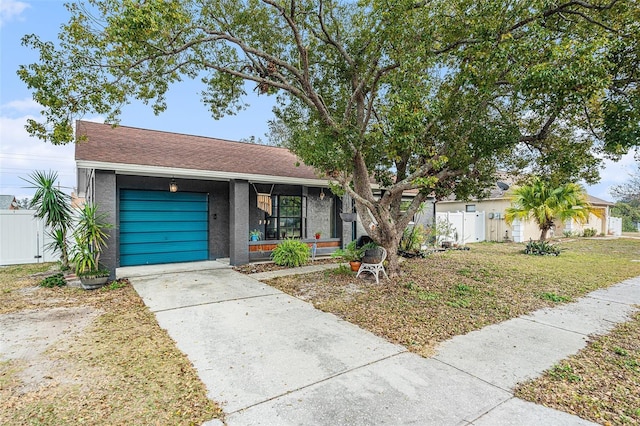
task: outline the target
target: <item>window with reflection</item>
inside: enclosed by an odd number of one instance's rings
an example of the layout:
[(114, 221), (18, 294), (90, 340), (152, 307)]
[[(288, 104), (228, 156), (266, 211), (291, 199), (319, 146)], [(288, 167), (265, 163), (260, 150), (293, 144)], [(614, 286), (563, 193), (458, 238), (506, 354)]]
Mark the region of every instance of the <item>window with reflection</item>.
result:
[(302, 196), (276, 195), (272, 197), (272, 215), (267, 217), (265, 233), (266, 239), (274, 239), (301, 238), (302, 234)]

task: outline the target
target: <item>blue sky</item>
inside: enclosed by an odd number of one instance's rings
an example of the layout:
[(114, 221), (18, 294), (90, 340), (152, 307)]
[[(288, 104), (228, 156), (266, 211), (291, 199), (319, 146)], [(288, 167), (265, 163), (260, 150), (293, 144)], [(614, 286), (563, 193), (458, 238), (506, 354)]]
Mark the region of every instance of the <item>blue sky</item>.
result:
[[(60, 26), (68, 20), (68, 14), (62, 1), (54, 0), (19, 1), (15, 0), (0, 0), (0, 194), (15, 195), (19, 198), (29, 197), (34, 193), (20, 177), (26, 177), (34, 170), (53, 170), (58, 172), (61, 187), (69, 194), (76, 185), (73, 145), (63, 146), (54, 146), (29, 137), (24, 129), (27, 118), (37, 118), (41, 108), (32, 100), (31, 94), (16, 74), (19, 65), (33, 63), (37, 58), (36, 53), (21, 46), (20, 39), (26, 34), (34, 33), (48, 41), (55, 41)], [(267, 130), (267, 122), (272, 116), (273, 97), (255, 96), (251, 91), (245, 101), (252, 106), (239, 114), (217, 121), (212, 119), (209, 113), (200, 101), (199, 93), (201, 89), (198, 81), (189, 81), (173, 86), (167, 96), (168, 110), (156, 117), (148, 106), (133, 104), (124, 109), (121, 119), (121, 125), (234, 140), (256, 136), (264, 139)], [(624, 182), (635, 169), (636, 162), (631, 154), (627, 154), (619, 163), (610, 163), (602, 173), (601, 183), (587, 188), (590, 194), (610, 201), (609, 187)], [(83, 117), (89, 120), (100, 121), (100, 117)]]

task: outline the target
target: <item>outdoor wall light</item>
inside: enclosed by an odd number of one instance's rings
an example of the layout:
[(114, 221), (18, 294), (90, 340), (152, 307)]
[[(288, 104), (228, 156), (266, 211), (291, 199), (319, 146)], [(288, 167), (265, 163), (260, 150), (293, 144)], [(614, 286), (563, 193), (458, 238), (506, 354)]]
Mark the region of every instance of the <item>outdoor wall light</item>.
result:
[(178, 191), (178, 186), (174, 178), (173, 180), (173, 177), (170, 183), (169, 188), (170, 192), (174, 193)]
[(323, 188), (321, 188), (321, 191), (319, 196), (320, 200), (323, 200), (325, 197), (325, 193), (323, 192)]

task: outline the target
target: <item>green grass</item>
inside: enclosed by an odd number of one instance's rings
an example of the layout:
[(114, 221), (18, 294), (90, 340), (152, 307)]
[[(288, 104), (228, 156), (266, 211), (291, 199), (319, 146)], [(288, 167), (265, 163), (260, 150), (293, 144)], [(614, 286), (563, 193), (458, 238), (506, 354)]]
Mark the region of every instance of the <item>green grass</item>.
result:
[(640, 425), (640, 313), (636, 313), (631, 321), (619, 325), (609, 334), (592, 339), (584, 350), (556, 365), (539, 378), (520, 385), (515, 392), (518, 397), (564, 411), (601, 424), (622, 425)]
[[(409, 259), (402, 263), (402, 275), (376, 286), (366, 279), (357, 279), (351, 274), (330, 274), (320, 273), (273, 279), (270, 284), (294, 295), (302, 294), (318, 308), (338, 315), (394, 342), (406, 345), (411, 350), (424, 355), (431, 355), (434, 345), (453, 336), (525, 314), (540, 308), (553, 306), (574, 300), (596, 289), (606, 287), (628, 278), (640, 275), (640, 262), (632, 261), (640, 258), (640, 240), (626, 239), (608, 240), (580, 240), (559, 244), (563, 251), (560, 256), (528, 256), (523, 253), (524, 244), (483, 243), (470, 245), (471, 251), (450, 251), (434, 254), (424, 259)], [(359, 289), (357, 293), (341, 291), (346, 287)]]
[[(402, 275), (380, 284), (350, 275), (327, 275), (320, 273), (274, 279), (270, 284), (293, 295), (303, 295), (318, 308), (330, 312), (424, 356), (430, 356), (438, 342), (545, 307), (550, 307), (575, 300), (596, 289), (604, 288), (640, 274), (640, 239), (580, 239), (561, 244), (561, 256), (529, 256), (522, 253), (524, 245), (493, 243), (473, 244), (470, 251), (451, 251), (434, 254), (424, 259), (410, 259), (402, 263)], [(631, 322), (621, 326), (609, 336), (593, 341), (583, 355), (557, 364), (542, 379), (518, 390), (519, 397), (567, 411), (600, 423), (625, 424), (640, 424), (640, 313)]]

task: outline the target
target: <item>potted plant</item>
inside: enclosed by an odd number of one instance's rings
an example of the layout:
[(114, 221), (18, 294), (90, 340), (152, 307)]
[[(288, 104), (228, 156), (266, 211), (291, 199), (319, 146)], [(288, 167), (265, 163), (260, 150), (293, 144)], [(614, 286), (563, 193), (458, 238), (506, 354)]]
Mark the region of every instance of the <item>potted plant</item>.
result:
[(113, 226), (106, 222), (106, 214), (102, 213), (98, 213), (96, 205), (86, 203), (80, 212), (76, 228), (73, 234), (75, 239), (76, 245), (74, 250), (73, 261), (75, 268), (75, 273), (79, 278), (84, 289), (89, 290), (95, 289), (104, 285), (108, 280), (110, 275), (109, 271), (101, 267), (99, 262), (101, 253), (107, 246), (106, 241), (107, 235), (105, 230)]
[(332, 255), (334, 257), (340, 257), (349, 263), (352, 271), (358, 271), (361, 264), (361, 260), (364, 252), (363, 248), (357, 248), (357, 242), (354, 240), (347, 244), (344, 249), (339, 249), (335, 251)]
[(257, 241), (261, 239), (262, 237), (262, 232), (257, 229), (253, 229), (255, 230), (250, 231), (249, 237), (250, 235), (250, 241)]
[(319, 231), (315, 232), (314, 236), (316, 240), (319, 240), (321, 236), (321, 232), (317, 232)]
[(361, 251), (362, 249), (362, 256), (361, 260), (366, 263), (374, 264), (382, 262), (383, 252), (377, 244), (373, 242), (369, 242), (362, 246)]

